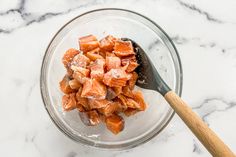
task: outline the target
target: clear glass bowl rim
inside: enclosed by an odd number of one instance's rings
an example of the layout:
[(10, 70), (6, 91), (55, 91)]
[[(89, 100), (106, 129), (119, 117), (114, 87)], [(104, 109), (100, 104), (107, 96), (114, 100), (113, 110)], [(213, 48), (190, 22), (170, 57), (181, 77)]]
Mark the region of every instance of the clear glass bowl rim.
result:
[[(101, 9), (96, 9), (88, 11), (77, 16), (70, 20), (61, 27), (56, 33), (53, 37), (48, 45), (44, 55), (41, 67), (40, 78), (40, 87), (41, 95), (44, 105), (45, 108), (48, 113), (50, 118), (60, 131), (65, 135), (74, 141), (88, 146), (93, 146), (93, 148), (98, 148), (114, 150), (121, 150), (133, 148), (147, 142), (160, 133), (169, 123), (173, 117), (175, 113), (173, 109), (172, 112), (170, 116), (164, 123), (161, 129), (160, 129), (151, 135), (149, 136), (145, 136), (140, 139), (136, 140), (131, 143), (124, 144), (118, 145), (112, 145), (112, 146), (100, 143), (95, 143), (84, 139), (79, 137), (75, 138), (72, 133), (69, 132), (67, 128), (60, 124), (60, 122), (55, 119), (55, 115), (47, 108), (47, 105), (50, 104), (50, 99), (49, 101), (47, 87), (45, 81), (46, 81), (47, 61), (48, 51), (52, 43), (56, 37), (68, 24), (77, 19), (85, 15), (96, 12), (103, 11), (121, 11), (126, 12), (137, 15), (138, 16), (145, 19), (150, 22), (162, 32), (169, 42), (173, 48), (177, 59), (179, 75), (181, 75), (177, 79), (177, 83), (179, 83), (178, 95), (181, 96), (182, 92), (183, 82), (183, 75), (182, 66), (179, 54), (172, 40), (171, 39), (163, 29), (157, 24), (153, 21), (147, 17), (137, 12), (125, 9), (117, 8), (103, 8)], [(155, 131), (154, 129), (153, 132)]]

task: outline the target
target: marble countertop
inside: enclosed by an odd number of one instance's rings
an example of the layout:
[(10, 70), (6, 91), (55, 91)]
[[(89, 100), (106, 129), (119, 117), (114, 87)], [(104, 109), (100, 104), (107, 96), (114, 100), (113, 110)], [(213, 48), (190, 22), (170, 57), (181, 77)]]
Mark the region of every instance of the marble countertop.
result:
[(147, 143), (134, 149), (122, 151), (111, 151), (95, 149), (75, 143), (63, 135), (54, 125), (47, 114), (40, 96), (39, 80), (41, 63), (46, 48), (52, 37), (63, 24), (72, 18), (86, 11), (97, 8), (110, 7), (126, 8), (140, 13), (152, 19), (160, 25), (172, 38), (180, 54), (183, 66), (184, 80), (184, 84), (182, 97), (225, 142), (236, 153), (236, 38), (236, 1), (232, 0), (223, 1), (207, 0), (124, 0), (49, 0), (45, 1), (33, 0), (0, 0), (0, 70), (1, 74), (0, 81), (1, 86), (0, 91), (0, 104), (1, 108), (0, 121), (1, 126), (0, 137), (0, 155), (6, 157), (49, 157), (53, 156), (62, 157), (101, 156), (105, 157), (134, 156), (140, 157), (145, 156), (174, 157), (172, 156), (191, 157), (209, 157), (209, 154), (184, 124), (176, 114), (165, 130), (160, 134)]

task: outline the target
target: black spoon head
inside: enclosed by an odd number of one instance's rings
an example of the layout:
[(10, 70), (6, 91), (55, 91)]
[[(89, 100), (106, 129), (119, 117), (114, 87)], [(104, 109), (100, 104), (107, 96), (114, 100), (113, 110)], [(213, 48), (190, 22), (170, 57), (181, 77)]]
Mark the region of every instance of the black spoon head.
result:
[(131, 41), (135, 51), (137, 60), (139, 65), (136, 69), (135, 71), (136, 71), (139, 77), (136, 83), (136, 85), (142, 88), (147, 89), (154, 90), (159, 92), (163, 95), (165, 95), (170, 89), (167, 85), (163, 80), (149, 58), (145, 52), (137, 43), (130, 39), (126, 38), (122, 38), (123, 41)]

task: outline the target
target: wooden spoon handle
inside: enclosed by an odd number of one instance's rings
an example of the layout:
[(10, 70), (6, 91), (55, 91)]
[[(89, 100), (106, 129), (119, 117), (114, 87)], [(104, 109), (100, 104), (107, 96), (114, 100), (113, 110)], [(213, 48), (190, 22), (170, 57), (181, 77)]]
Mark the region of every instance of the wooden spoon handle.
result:
[(193, 112), (191, 108), (174, 92), (173, 91), (169, 91), (169, 92), (164, 95), (166, 96), (164, 96), (167, 101), (179, 116), (185, 123), (200, 141), (205, 147), (212, 155), (214, 157), (235, 157), (234, 153), (233, 153), (225, 143), (207, 126), (197, 114)]

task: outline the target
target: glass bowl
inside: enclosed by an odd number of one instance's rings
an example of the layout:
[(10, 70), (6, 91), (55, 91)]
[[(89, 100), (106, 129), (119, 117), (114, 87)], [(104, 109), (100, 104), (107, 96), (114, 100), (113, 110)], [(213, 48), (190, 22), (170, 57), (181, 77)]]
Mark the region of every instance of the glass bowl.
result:
[(77, 110), (69, 112), (63, 112), (61, 104), (62, 93), (59, 88), (59, 81), (62, 79), (66, 72), (61, 60), (63, 55), (68, 48), (78, 48), (78, 37), (92, 34), (100, 39), (110, 34), (116, 37), (124, 37), (129, 38), (137, 42), (145, 51), (152, 61), (162, 77), (173, 90), (179, 95), (181, 95), (182, 85), (182, 70), (179, 56), (175, 47), (168, 35), (155, 23), (146, 17), (132, 11), (121, 9), (107, 8), (103, 9), (93, 10), (78, 16), (67, 23), (55, 34), (47, 49), (43, 60), (41, 72), (41, 91), (46, 110), (53, 121), (62, 132), (73, 140), (86, 145), (102, 148), (113, 149), (125, 149), (137, 146), (149, 140), (162, 131), (165, 126), (166, 126), (173, 116), (174, 112), (159, 93), (151, 90), (143, 90), (145, 99), (148, 105), (146, 111), (138, 113), (136, 115), (129, 117), (125, 117), (125, 127), (123, 131), (117, 135), (112, 134), (106, 127), (104, 124), (93, 127), (84, 125), (81, 121)]

